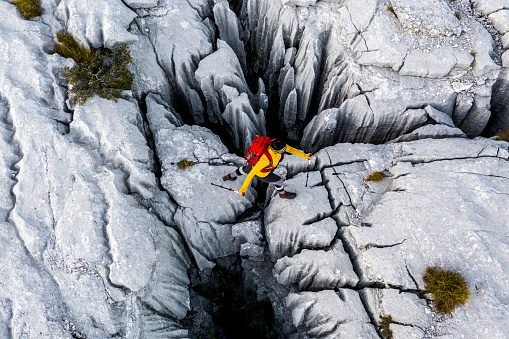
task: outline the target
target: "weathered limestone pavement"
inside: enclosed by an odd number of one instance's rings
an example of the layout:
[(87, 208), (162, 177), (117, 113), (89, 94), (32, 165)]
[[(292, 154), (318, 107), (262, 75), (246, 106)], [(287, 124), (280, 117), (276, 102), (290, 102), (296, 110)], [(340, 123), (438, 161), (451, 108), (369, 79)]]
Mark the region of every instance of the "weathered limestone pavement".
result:
[[(280, 334), (289, 338), (381, 337), (378, 325), (381, 315), (392, 315), (394, 337), (469, 336), (499, 338), (506, 336), (508, 311), (507, 203), (508, 143), (472, 137), (507, 126), (507, 0), (478, 0), (472, 8), (465, 0), (403, 1), (286, 1), (246, 0), (232, 9), (227, 2), (130, 0), (102, 1), (42, 1), (44, 15), (29, 21), (23, 20), (12, 3), (1, 0), (0, 45), (0, 191), (0, 248), (0, 336), (34, 338), (187, 338), (191, 335), (182, 320), (194, 306), (190, 288), (196, 284), (195, 272), (204, 279), (214, 266), (239, 257), (246, 276), (271, 302)], [(305, 160), (288, 157), (279, 169), (298, 198), (289, 202), (269, 195), (263, 217), (253, 212), (263, 199), (252, 186), (245, 198), (209, 185), (244, 162), (224, 145), (243, 150), (255, 134), (266, 134), (267, 123), (279, 124), (301, 148), (317, 153), (310, 173)], [(69, 99), (56, 70), (74, 63), (52, 52), (56, 31), (68, 30), (84, 46), (110, 48), (126, 42), (131, 52), (134, 87), (115, 102), (94, 97), (77, 107)], [(422, 272), (433, 264), (461, 270), (472, 292), (470, 301), (451, 316), (439, 317), (415, 291), (423, 289)], [(389, 176), (379, 183), (364, 182), (367, 174), (382, 170)], [(254, 50), (255, 62), (246, 60), (247, 41)], [(177, 169), (180, 159), (196, 162), (184, 170)], [(336, 142), (390, 142), (382, 145)], [(220, 183), (238, 189), (239, 182)]]

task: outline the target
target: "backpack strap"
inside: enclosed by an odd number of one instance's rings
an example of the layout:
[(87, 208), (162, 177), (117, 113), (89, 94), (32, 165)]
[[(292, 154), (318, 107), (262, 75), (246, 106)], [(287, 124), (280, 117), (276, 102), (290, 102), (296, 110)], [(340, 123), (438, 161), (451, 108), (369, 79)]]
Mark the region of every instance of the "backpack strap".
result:
[(264, 149), (262, 153), (262, 155), (268, 156), (267, 157), (269, 161), (270, 162), (268, 166), (265, 167), (260, 171), (264, 173), (269, 172), (274, 169), (272, 168), (273, 160), (268, 150), (266, 149)]

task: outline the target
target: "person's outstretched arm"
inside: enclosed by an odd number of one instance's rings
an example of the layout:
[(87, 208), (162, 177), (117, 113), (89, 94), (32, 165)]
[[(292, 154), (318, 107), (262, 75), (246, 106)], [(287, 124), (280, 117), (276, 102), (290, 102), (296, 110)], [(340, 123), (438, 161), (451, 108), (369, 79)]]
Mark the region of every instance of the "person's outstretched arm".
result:
[(294, 155), (307, 159), (311, 159), (313, 157), (311, 153), (304, 153), (301, 151), (288, 145), (287, 144), (286, 152), (287, 152)]

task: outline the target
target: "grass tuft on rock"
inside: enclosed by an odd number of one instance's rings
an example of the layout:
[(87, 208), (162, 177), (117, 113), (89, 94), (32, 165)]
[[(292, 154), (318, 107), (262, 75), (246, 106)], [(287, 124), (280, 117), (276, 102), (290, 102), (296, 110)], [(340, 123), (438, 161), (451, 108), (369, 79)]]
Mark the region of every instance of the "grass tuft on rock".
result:
[(70, 33), (65, 33), (57, 32), (58, 44), (55, 45), (55, 52), (65, 58), (72, 58), (75, 62), (79, 64), (81, 63), (90, 62), (93, 57), (93, 55), (89, 49), (79, 44)]
[(509, 142), (509, 128), (500, 132), (496, 135), (494, 139), (496, 140)]
[(365, 180), (368, 181), (380, 181), (384, 179), (384, 178), (388, 176), (382, 171), (378, 172), (374, 172), (369, 175), (368, 176)]
[(382, 334), (385, 339), (393, 339), (393, 334), (391, 329), (390, 328), (390, 324), (394, 322), (391, 315), (387, 315), (389, 316), (380, 316), (380, 321), (379, 323)]
[(180, 160), (177, 164), (177, 166), (180, 170), (184, 170), (188, 167), (193, 166), (197, 163), (196, 162), (185, 159), (182, 159), (184, 160)]
[(60, 69), (59, 72), (69, 86), (69, 91), (74, 100), (77, 104), (82, 104), (89, 98), (96, 95), (109, 100), (115, 100), (121, 97), (122, 91), (131, 89), (133, 78), (127, 67), (131, 60), (130, 53), (126, 45), (122, 45), (114, 49), (98, 48), (89, 49), (81, 45), (69, 33), (57, 33), (58, 42), (55, 47), (55, 51), (62, 56), (66, 58), (71, 58), (77, 63), (73, 66)]
[(435, 267), (428, 267), (425, 272), (423, 279), (426, 285), (425, 293), (429, 293), (433, 294), (435, 307), (439, 313), (449, 313), (453, 311), (455, 307), (465, 304), (469, 296), (470, 291), (468, 290), (465, 279), (461, 275), (460, 273)]
[(21, 15), (27, 20), (40, 16), (43, 12), (39, 2), (38, 0), (14, 0), (12, 3), (17, 6), (18, 9)]

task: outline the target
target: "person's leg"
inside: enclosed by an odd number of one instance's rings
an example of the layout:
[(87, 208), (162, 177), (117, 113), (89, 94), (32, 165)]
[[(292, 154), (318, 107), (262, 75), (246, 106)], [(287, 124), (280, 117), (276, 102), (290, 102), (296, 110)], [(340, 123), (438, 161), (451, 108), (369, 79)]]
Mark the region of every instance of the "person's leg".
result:
[(232, 181), (236, 180), (237, 177), (248, 173), (251, 171), (252, 167), (251, 165), (246, 165), (239, 167), (237, 170), (223, 177), (223, 180), (226, 181)]
[(260, 177), (259, 179), (265, 182), (274, 184), (277, 192), (278, 192), (280, 197), (283, 198), (289, 199), (293, 199), (296, 195), (295, 193), (287, 192), (284, 188), (283, 183), (284, 185), (284, 181), (282, 178), (275, 174), (271, 172), (265, 177)]

